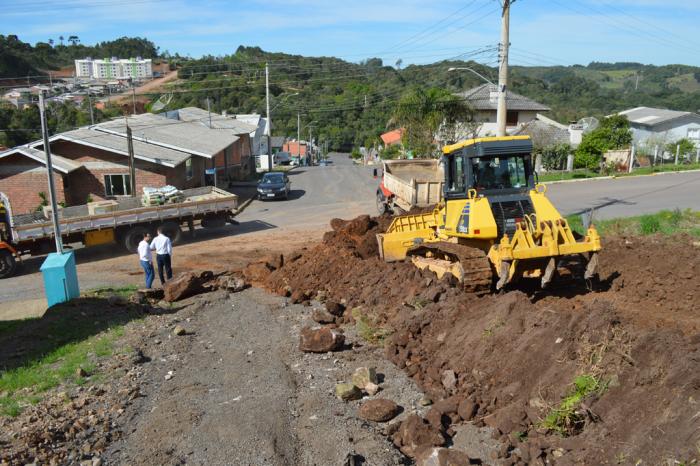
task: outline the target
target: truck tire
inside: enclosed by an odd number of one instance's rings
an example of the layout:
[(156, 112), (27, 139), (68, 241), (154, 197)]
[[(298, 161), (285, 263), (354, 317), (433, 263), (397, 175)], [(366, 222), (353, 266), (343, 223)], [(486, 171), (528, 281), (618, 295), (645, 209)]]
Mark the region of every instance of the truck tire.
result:
[(376, 199), (376, 204), (378, 212), (380, 216), (385, 214), (389, 210), (386, 201), (385, 197), (382, 192), (378, 190), (377, 192)]
[(17, 265), (14, 255), (10, 251), (6, 249), (0, 249), (0, 279), (11, 277), (14, 273), (16, 271)]
[(170, 238), (172, 244), (177, 244), (181, 242), (182, 238), (182, 231), (180, 226), (178, 222), (172, 221), (167, 221), (160, 225), (160, 227), (162, 230), (163, 234)]
[(139, 243), (143, 240), (144, 235), (149, 232), (149, 229), (143, 226), (137, 225), (131, 227), (124, 235), (122, 241), (124, 248), (128, 251), (133, 253), (137, 252)]
[(227, 219), (225, 215), (219, 214), (213, 215), (206, 215), (201, 221), (201, 226), (208, 229), (213, 228), (219, 228), (225, 226)]

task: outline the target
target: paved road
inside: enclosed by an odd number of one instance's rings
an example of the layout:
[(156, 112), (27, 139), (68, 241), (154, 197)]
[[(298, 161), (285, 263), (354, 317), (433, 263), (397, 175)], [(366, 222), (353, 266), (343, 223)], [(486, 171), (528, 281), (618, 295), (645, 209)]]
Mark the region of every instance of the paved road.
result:
[[(376, 214), (374, 196), (378, 180), (373, 178), (372, 169), (353, 165), (346, 155), (334, 154), (330, 165), (325, 167), (301, 167), (291, 172), (292, 188), (290, 201), (254, 201), (238, 217), (240, 224), (213, 231), (207, 230), (198, 232), (197, 238), (175, 248), (175, 272), (189, 268), (212, 268), (233, 267), (269, 251), (287, 252), (319, 239), (328, 227), (328, 223), (333, 217), (352, 218), (363, 213)], [(700, 173), (683, 173), (642, 177), (584, 181), (549, 185), (548, 190), (551, 200), (564, 215), (575, 214), (596, 207), (596, 218), (639, 215), (664, 209), (683, 208), (700, 209)], [(78, 272), (82, 290), (103, 286), (141, 283), (141, 270), (133, 257), (110, 247), (77, 250)], [(38, 269), (42, 260), (34, 257), (23, 266), (22, 275), (0, 281), (0, 319), (14, 318), (18, 315), (39, 314), (43, 311), (43, 285)]]
[(652, 176), (632, 177), (553, 184), (548, 185), (548, 193), (552, 201), (563, 215), (577, 214), (592, 208), (596, 209), (596, 217), (601, 219), (639, 215), (656, 212), (663, 209), (700, 209), (700, 171), (680, 173), (663, 174)]

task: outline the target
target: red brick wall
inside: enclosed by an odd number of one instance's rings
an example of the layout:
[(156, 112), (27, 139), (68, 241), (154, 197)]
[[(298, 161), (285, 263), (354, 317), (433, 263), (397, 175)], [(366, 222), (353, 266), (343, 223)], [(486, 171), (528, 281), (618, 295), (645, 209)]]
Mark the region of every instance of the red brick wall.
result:
[[(21, 214), (33, 212), (41, 203), (41, 199), (38, 193), (42, 192), (48, 194), (48, 181), (44, 165), (19, 154), (0, 159), (0, 191), (8, 196), (14, 214)], [(57, 196), (57, 202), (65, 202), (63, 175), (54, 171), (54, 179)]]
[(294, 141), (290, 142), (284, 144), (282, 150), (289, 153), (293, 157), (297, 155), (297, 151), (299, 148), (301, 157), (306, 155), (307, 146), (306, 143), (299, 144), (299, 143)]

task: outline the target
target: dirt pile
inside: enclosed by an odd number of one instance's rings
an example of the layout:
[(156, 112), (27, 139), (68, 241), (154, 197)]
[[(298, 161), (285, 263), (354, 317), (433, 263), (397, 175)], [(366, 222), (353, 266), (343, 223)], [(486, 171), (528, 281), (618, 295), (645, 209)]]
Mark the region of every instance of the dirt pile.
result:
[(600, 281), (589, 291), (587, 283), (568, 281), (547, 291), (515, 291), (478, 298), (406, 263), (386, 264), (376, 256), (375, 237), (390, 221), (363, 217), (350, 221), (334, 220), (322, 243), (299, 252), (270, 274), (264, 284), (279, 293), (315, 296), (320, 289), (329, 298), (347, 303), (346, 319), (355, 307), (373, 314), (391, 336), (386, 339), (386, 356), (413, 377), (434, 400), (445, 400), (459, 408), (448, 412), (436, 411), (428, 421), (450, 436), (452, 424), (468, 420), (494, 428), (505, 446), (500, 455), (512, 463), (546, 461), (558, 464), (598, 464), (610, 462), (657, 464), (671, 460), (688, 461), (697, 456), (700, 434), (696, 427), (700, 390), (699, 311), (694, 301), (700, 294), (700, 251), (688, 237), (607, 238), (601, 258)]

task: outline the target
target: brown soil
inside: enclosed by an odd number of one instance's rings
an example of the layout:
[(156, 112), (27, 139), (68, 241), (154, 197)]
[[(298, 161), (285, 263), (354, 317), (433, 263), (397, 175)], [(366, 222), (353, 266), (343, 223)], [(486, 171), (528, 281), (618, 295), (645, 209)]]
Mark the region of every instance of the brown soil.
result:
[[(501, 456), (530, 463), (539, 458), (558, 464), (637, 464), (660, 464), (672, 460), (687, 461), (698, 456), (700, 441), (698, 425), (700, 391), (699, 310), (694, 301), (700, 294), (700, 251), (686, 236), (607, 238), (601, 255), (600, 280), (589, 289), (584, 281), (556, 281), (548, 291), (528, 291), (526, 282), (520, 289), (481, 298), (465, 293), (448, 280), (439, 280), (430, 272), (422, 272), (405, 263), (384, 264), (377, 256), (375, 235), (388, 225), (390, 218), (360, 217), (351, 221), (334, 220), (322, 243), (285, 257), (284, 266), (271, 273), (263, 285), (301, 300), (323, 290), (329, 299), (346, 302), (349, 310), (356, 308), (393, 332), (386, 345), (386, 356), (412, 376), (434, 400), (456, 396), (455, 401), (468, 400), (479, 407), (474, 422), (497, 428), (508, 447)], [(543, 429), (541, 422), (571, 390), (574, 379), (580, 375), (593, 375), (604, 388), (596, 395), (585, 398), (565, 436)], [(456, 383), (443, 383), (445, 370), (456, 373)], [(460, 416), (452, 413), (450, 422), (459, 422)]]

